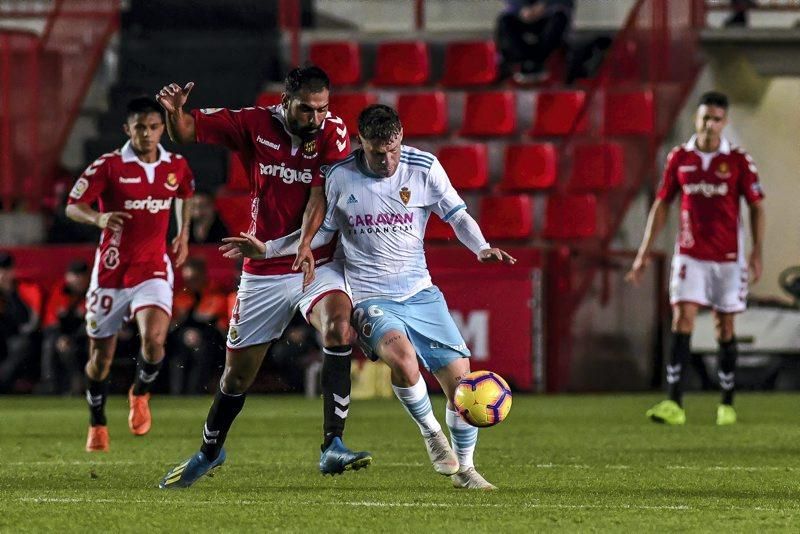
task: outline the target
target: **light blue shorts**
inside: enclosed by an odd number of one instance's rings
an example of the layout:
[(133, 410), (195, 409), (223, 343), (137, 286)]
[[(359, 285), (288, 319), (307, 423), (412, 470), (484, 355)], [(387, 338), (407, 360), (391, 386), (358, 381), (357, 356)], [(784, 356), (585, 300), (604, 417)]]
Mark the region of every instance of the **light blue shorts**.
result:
[(361, 342), (370, 358), (377, 361), (376, 347), (385, 334), (392, 329), (405, 333), (413, 345), (420, 360), (429, 371), (435, 372), (462, 357), (470, 357), (471, 353), (450, 314), (443, 295), (437, 287), (433, 286), (423, 290), (406, 300), (401, 302), (378, 298), (366, 300), (356, 305), (354, 309), (353, 322)]

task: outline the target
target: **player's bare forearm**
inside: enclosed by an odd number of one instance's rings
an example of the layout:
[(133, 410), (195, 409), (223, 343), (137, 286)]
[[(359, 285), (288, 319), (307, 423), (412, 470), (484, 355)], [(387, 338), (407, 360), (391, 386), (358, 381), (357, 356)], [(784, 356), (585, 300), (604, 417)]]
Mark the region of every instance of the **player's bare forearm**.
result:
[(323, 222), (326, 210), (326, 201), (322, 186), (318, 186), (311, 189), (310, 196), (305, 209), (301, 229), (299, 247), (308, 247), (320, 228)]
[(644, 235), (638, 251), (638, 257), (645, 258), (650, 252), (655, 239), (663, 228), (665, 224), (669, 209), (669, 205), (660, 199), (656, 199), (653, 204), (649, 213)]
[(74, 204), (66, 205), (65, 213), (68, 218), (76, 222), (84, 224), (97, 225), (97, 223), (100, 213), (92, 208), (87, 203), (78, 203)]
[(762, 200), (750, 205), (750, 223), (753, 247), (753, 252), (761, 256), (763, 249), (763, 244), (765, 232), (765, 212)]
[(184, 144), (192, 143), (196, 141), (195, 122), (193, 116), (189, 113), (184, 112), (182, 108), (179, 108), (173, 112), (166, 112), (166, 125), (168, 134), (171, 140), (177, 143)]
[(193, 200), (192, 196), (182, 200), (181, 213), (178, 230), (180, 235), (184, 236), (188, 240), (191, 222), (191, 215)]

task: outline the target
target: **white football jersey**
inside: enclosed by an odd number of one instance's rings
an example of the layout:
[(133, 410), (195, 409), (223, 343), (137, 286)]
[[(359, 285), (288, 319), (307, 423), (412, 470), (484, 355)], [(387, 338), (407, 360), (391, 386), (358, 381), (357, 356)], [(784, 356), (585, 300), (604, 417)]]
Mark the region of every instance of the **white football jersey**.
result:
[(366, 167), (362, 150), (358, 149), (344, 160), (332, 166), (328, 173), (326, 181), (327, 213), (321, 230), (328, 232), (339, 231), (345, 257), (345, 274), (356, 303), (372, 298), (385, 298), (401, 301), (432, 285), (424, 253), (424, 237), (426, 224), (432, 212), (446, 221), (466, 205), (452, 185), (443, 167), (434, 155), (408, 146), (402, 146), (399, 166), (393, 176), (385, 178), (374, 175)]

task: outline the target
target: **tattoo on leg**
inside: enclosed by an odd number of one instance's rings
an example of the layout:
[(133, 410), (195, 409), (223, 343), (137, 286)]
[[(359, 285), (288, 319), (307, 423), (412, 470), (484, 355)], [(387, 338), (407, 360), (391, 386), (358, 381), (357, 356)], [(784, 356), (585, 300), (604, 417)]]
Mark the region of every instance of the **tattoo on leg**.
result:
[(384, 343), (387, 345), (389, 345), (401, 339), (401, 335), (397, 335), (392, 337)]

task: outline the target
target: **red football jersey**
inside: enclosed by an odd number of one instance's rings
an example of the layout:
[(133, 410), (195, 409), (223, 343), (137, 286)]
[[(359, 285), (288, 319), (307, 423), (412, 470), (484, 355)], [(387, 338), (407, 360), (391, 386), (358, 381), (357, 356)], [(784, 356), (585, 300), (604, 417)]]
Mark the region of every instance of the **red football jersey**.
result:
[[(312, 187), (323, 185), (324, 175), (328, 166), (345, 158), (350, 152), (349, 136), (342, 119), (329, 113), (313, 139), (303, 140), (289, 133), (281, 104), (267, 108), (255, 107), (233, 110), (220, 108), (193, 110), (197, 142), (221, 144), (238, 153), (248, 174), (251, 202), (251, 221), (249, 231), (263, 242), (292, 233), (301, 227), (303, 215)], [(258, 260), (245, 259), (243, 271), (258, 275), (290, 274), (294, 256)], [(317, 265), (330, 261), (335, 248), (335, 242), (313, 250)]]
[(117, 233), (107, 228), (101, 234), (93, 272), (100, 288), (128, 288), (152, 278), (170, 279), (171, 266), (166, 253), (166, 239), (173, 198), (188, 198), (194, 192), (194, 178), (186, 160), (180, 155), (167, 152), (159, 145), (159, 160), (153, 163), (145, 163), (138, 159), (128, 141), (122, 149), (105, 154), (92, 163), (77, 180), (69, 195), (68, 203), (92, 203), (97, 199), (100, 212), (125, 211), (133, 217), (124, 221), (123, 229)]
[(751, 157), (741, 148), (733, 147), (723, 138), (718, 152), (711, 154), (700, 152), (696, 146), (696, 140), (694, 136), (687, 143), (672, 150), (667, 160), (662, 182), (657, 197), (669, 203), (681, 192), (680, 227), (676, 245), (678, 252), (700, 260), (721, 262), (741, 260), (744, 252), (743, 247), (740, 216), (740, 197), (744, 197), (749, 204), (757, 203), (764, 197), (755, 165)]

